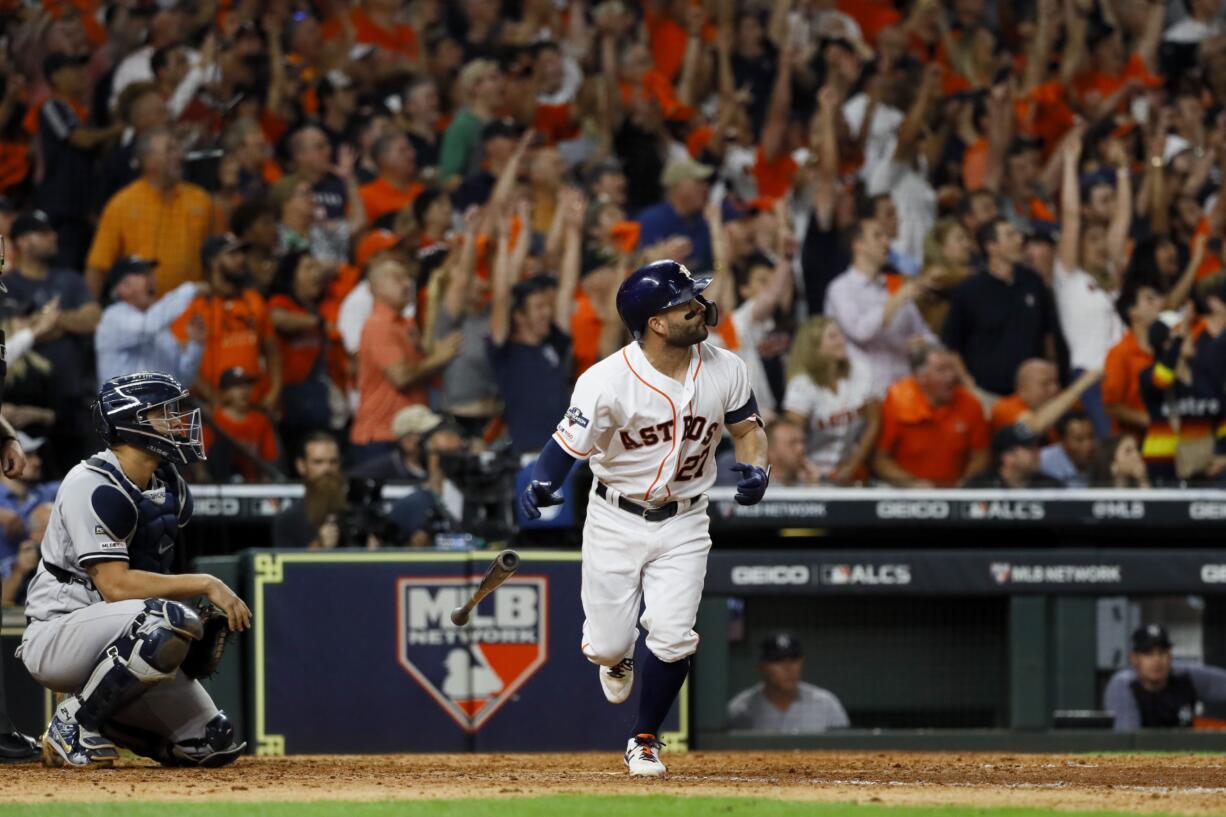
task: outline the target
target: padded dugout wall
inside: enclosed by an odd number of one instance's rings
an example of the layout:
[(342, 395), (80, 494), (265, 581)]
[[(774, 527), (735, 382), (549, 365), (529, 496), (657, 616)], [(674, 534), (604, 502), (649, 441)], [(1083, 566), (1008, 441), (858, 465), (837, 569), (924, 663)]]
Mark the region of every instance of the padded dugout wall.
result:
[[(467, 628), (454, 627), (448, 616), (480, 582), (495, 552), (249, 552), (244, 554), (250, 601), (254, 616), (250, 661), (252, 699), (248, 736), (257, 754), (486, 751), (621, 750), (637, 711), (637, 692), (621, 706), (610, 705), (602, 696), (596, 668), (581, 655), (580, 553), (526, 551), (518, 572), (477, 607)], [(665, 724), (663, 739), (674, 750), (685, 748), (688, 725), (685, 689)]]

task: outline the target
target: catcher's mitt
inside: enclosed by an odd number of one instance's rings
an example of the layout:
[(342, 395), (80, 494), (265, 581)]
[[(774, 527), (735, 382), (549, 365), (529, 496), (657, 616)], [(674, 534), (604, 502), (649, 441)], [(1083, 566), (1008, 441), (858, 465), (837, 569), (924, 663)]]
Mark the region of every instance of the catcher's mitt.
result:
[(187, 654), (180, 667), (187, 676), (196, 679), (211, 677), (217, 670), (231, 634), (226, 614), (208, 601), (201, 601), (196, 609), (203, 626), (203, 634), (199, 640), (190, 643)]

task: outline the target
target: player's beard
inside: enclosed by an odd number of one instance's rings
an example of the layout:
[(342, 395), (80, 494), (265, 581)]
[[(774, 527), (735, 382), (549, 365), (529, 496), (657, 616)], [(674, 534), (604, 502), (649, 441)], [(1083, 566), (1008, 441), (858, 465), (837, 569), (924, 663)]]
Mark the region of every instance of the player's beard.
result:
[(704, 341), (708, 337), (709, 331), (704, 321), (700, 321), (694, 324), (684, 324), (672, 327), (666, 342), (671, 346), (681, 348), (689, 347)]

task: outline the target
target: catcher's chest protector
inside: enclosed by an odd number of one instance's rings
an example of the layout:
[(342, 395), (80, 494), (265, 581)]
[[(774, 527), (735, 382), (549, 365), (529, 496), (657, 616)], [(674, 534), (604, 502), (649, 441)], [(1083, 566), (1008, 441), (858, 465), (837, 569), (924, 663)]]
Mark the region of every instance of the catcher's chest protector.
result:
[(111, 462), (92, 456), (86, 463), (89, 468), (104, 475), (117, 487), (124, 492), (137, 509), (138, 517), (136, 528), (128, 545), (129, 563), (132, 569), (167, 574), (172, 572), (174, 549), (179, 533), (184, 504), (185, 484), (171, 465), (164, 463), (155, 472), (162, 489), (160, 503), (137, 489)]

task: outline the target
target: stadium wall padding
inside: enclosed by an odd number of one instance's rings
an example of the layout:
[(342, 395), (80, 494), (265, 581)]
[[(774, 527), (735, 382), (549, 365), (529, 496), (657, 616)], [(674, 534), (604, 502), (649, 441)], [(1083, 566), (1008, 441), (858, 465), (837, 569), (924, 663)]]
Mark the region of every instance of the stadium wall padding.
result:
[[(485, 572), (495, 552), (248, 552), (244, 556), (254, 624), (250, 641), (250, 742), (258, 754), (496, 751), (551, 751), (622, 748), (637, 712), (637, 694), (618, 707), (604, 701), (595, 667), (580, 654), (582, 611), (579, 597), (579, 552), (524, 552), (519, 572), (478, 605), (467, 628), (451, 624), (448, 613), (467, 598)], [(683, 702), (666, 721), (663, 738), (674, 750), (686, 747), (686, 712)]]

